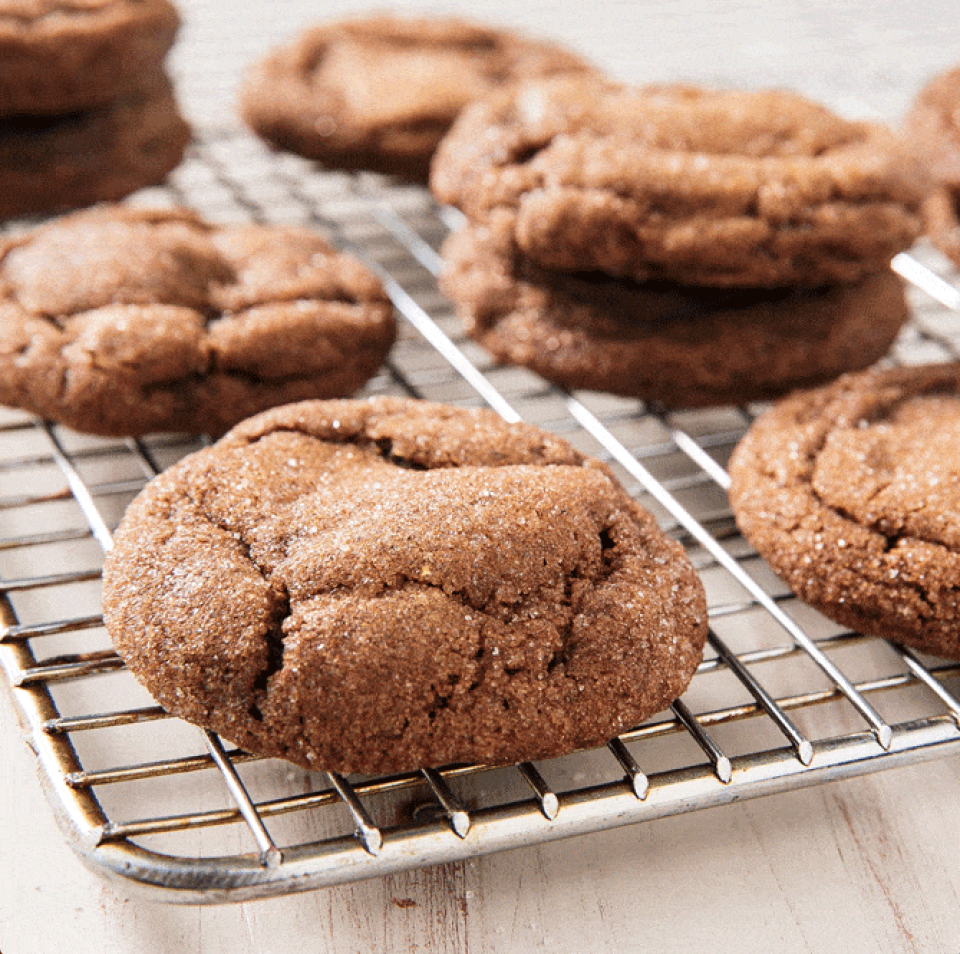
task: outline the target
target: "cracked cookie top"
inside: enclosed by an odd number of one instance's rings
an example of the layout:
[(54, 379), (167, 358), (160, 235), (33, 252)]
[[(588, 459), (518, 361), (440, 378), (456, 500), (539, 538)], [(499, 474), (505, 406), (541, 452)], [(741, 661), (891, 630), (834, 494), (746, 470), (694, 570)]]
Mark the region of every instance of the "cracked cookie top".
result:
[(108, 104), (68, 115), (18, 116), (0, 120), (0, 220), (35, 218), (92, 206), (98, 202), (119, 200), (144, 187), (161, 184), (167, 175), (180, 164), (193, 132), (180, 113), (173, 84), (162, 71), (141, 74), (139, 84)]
[(143, 74), (158, 70), (176, 35), (180, 21), (177, 9), (169, 0), (0, 0), (0, 116), (64, 114), (107, 104), (139, 85)]
[(134, 435), (162, 429), (220, 434), (243, 418), (274, 405), (307, 398), (344, 396), (358, 389), (380, 366), (396, 335), (394, 312), (378, 279), (353, 258), (337, 252), (317, 234), (301, 228), (252, 225), (213, 225), (186, 209), (156, 210), (104, 206), (55, 221), (0, 244), (0, 401), (95, 434)]
[(730, 497), (741, 531), (799, 596), (839, 622), (868, 634), (883, 636), (939, 655), (960, 658), (960, 401), (960, 366), (949, 364), (876, 371), (843, 377), (830, 386), (790, 397), (756, 420), (730, 460)]
[(365, 169), (426, 180), (431, 154), (462, 108), (471, 100), (519, 79), (593, 70), (583, 59), (555, 44), (456, 18), (432, 17), (363, 16), (338, 20), (317, 26), (269, 54), (248, 74), (240, 100), (245, 121), (272, 145), (345, 169)]
[(879, 124), (849, 121), (792, 92), (769, 90), (747, 91), (708, 90), (684, 86), (629, 88), (593, 75), (529, 82), (471, 104), (461, 114), (434, 156), (430, 184), (439, 201), (458, 207), (476, 221), (509, 221), (518, 252), (545, 270), (592, 271), (643, 281), (657, 279), (700, 285), (771, 287), (857, 281), (883, 267), (919, 235), (923, 179), (894, 133)]
[(288, 759), (309, 768), (354, 772), (386, 772), (458, 762), (505, 763), (552, 756), (603, 742), (667, 706), (683, 691), (700, 660), (707, 627), (703, 590), (680, 545), (667, 538), (602, 465), (537, 427), (507, 424), (493, 414), (395, 398), (304, 403), (260, 414), (153, 480), (126, 512), (103, 571), (106, 627), (131, 670), (169, 712), (217, 731), (251, 752)]

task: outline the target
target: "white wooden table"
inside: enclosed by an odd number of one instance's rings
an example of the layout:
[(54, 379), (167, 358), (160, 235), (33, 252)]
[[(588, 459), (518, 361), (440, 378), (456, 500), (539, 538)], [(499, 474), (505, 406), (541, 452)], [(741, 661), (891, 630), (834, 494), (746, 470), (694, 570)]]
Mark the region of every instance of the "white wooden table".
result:
[[(943, 759), (607, 832), (300, 894), (222, 906), (189, 907), (146, 901), (88, 871), (66, 845), (41, 792), (6, 692), (0, 692), (0, 949), (5, 954), (114, 954), (346, 952), (550, 951), (555, 952), (843, 952), (847, 954), (960, 953), (960, 762)], [(702, 2), (512, 3), (499, 0), (483, 6), (483, 18), (564, 40), (627, 81), (686, 81), (795, 88), (847, 112), (896, 121), (927, 76), (960, 61), (960, 32), (951, 3), (835, 2), (724, 5)], [(172, 62), (186, 113), (198, 126), (233, 125), (236, 83), (245, 64), (313, 18), (363, 9), (349, 2), (267, 4), (181, 0), (186, 24)], [(407, 4), (403, 8), (474, 13), (463, 3)]]

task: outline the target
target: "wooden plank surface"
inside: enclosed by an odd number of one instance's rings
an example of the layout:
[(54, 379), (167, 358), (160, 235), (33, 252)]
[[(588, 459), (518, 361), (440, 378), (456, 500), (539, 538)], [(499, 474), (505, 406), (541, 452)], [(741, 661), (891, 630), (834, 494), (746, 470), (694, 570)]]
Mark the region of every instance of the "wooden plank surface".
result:
[[(893, 954), (960, 951), (960, 833), (956, 810), (960, 764), (944, 760), (624, 829), (309, 893), (218, 907), (182, 907), (141, 900), (86, 870), (65, 845), (38, 787), (27, 750), (12, 731), (0, 739), (3, 772), (0, 776), (0, 854), (6, 871), (0, 890), (0, 948), (6, 954), (46, 954), (61, 950), (97, 954), (168, 954), (192, 950), (208, 954), (261, 954), (373, 952), (681, 952), (699, 950), (748, 954), (842, 951), (852, 954)], [(14, 716), (4, 694), (0, 716), (7, 727)]]

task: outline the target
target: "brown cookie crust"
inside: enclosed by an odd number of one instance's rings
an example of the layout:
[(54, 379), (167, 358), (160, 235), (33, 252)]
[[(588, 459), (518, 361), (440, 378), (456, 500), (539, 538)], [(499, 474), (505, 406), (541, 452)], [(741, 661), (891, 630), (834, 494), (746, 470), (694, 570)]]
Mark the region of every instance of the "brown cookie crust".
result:
[(793, 395), (756, 420), (730, 459), (730, 498), (740, 530), (798, 596), (845, 626), (944, 656), (960, 659), (960, 534), (957, 517), (960, 507), (957, 449), (960, 445), (960, 367), (951, 363), (847, 375), (826, 388)]
[(452, 235), (444, 245), (445, 268), (440, 287), (455, 304), (466, 331), (500, 361), (525, 366), (563, 387), (599, 390), (681, 408), (764, 400), (868, 366), (884, 355), (909, 317), (901, 280), (889, 269), (856, 284), (808, 289), (722, 289), (651, 282), (638, 283), (597, 274), (561, 274), (534, 267), (510, 246), (509, 228), (470, 226)]
[(8, 219), (47, 214), (123, 198), (141, 188), (158, 184), (179, 164), (191, 137), (191, 130), (179, 112), (172, 84), (166, 76), (158, 72), (144, 81), (146, 85), (107, 106), (80, 113), (54, 117), (16, 117), (0, 123), (0, 218)]
[(220, 434), (244, 417), (274, 405), (307, 398), (343, 396), (354, 392), (379, 368), (396, 335), (394, 311), (379, 281), (355, 260), (337, 252), (315, 233), (300, 228), (208, 224), (187, 209), (155, 210), (106, 205), (54, 221), (0, 244), (0, 400), (86, 432), (119, 436), (169, 430)]
[(766, 287), (854, 282), (887, 266), (893, 255), (910, 245), (919, 233), (923, 180), (893, 133), (881, 125), (847, 121), (796, 94), (779, 91), (712, 91), (680, 86), (637, 89), (615, 85), (595, 76), (542, 81), (491, 96), (466, 108), (435, 155), (430, 184), (439, 201), (461, 208), (471, 219), (485, 221), (495, 213), (511, 216), (515, 243), (523, 254), (544, 269), (593, 271), (640, 280), (667, 280), (685, 284)]
[(371, 170), (426, 181), (431, 154), (466, 102), (514, 80), (592, 69), (582, 59), (556, 45), (454, 18), (405, 18), (374, 16), (338, 20), (307, 31), (289, 44), (272, 52), (251, 71), (241, 91), (241, 113), (254, 132), (275, 146), (339, 168)]
[(602, 742), (667, 706), (686, 686), (700, 659), (707, 629), (703, 590), (680, 545), (666, 537), (601, 464), (578, 453), (566, 442), (532, 426), (507, 424), (493, 414), (394, 398), (365, 401), (308, 402), (267, 412), (241, 424), (215, 445), (187, 458), (151, 482), (127, 511), (103, 570), (105, 624), (129, 667), (166, 709), (189, 721), (212, 728), (251, 752), (281, 757), (312, 769), (380, 773), (460, 762), (506, 763), (553, 756)]
[(173, 43), (180, 23), (176, 7), (166, 0), (0, 0), (0, 116), (59, 114), (88, 110), (112, 102), (137, 86), (144, 71), (155, 72)]

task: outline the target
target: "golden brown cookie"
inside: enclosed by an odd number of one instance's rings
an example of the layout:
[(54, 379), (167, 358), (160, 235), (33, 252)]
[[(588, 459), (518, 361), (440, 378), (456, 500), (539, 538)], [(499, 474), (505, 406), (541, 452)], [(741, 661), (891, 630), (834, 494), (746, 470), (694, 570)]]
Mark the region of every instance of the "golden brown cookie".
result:
[(756, 420), (730, 459), (730, 498), (739, 528), (760, 553), (801, 598), (841, 624), (943, 656), (960, 657), (960, 369), (953, 363), (847, 375), (828, 387), (792, 395)]
[(167, 0), (0, 0), (0, 113), (1, 117), (75, 113), (113, 103), (139, 85), (144, 72), (155, 72), (174, 41), (179, 24), (177, 9)]
[(208, 224), (188, 210), (149, 210), (106, 205), (51, 222), (0, 244), (0, 403), (22, 408), (82, 431), (107, 435), (134, 435), (163, 430), (220, 433), (250, 414), (287, 401), (352, 394), (379, 368), (396, 336), (394, 312), (379, 281), (355, 260), (337, 252), (315, 233), (300, 228)]
[(339, 20), (308, 30), (291, 43), (271, 53), (251, 71), (241, 93), (242, 116), (254, 131), (273, 145), (339, 168), (372, 170), (425, 181), (432, 153), (466, 102), (514, 80), (592, 69), (582, 59), (556, 45), (454, 18), (372, 16)]
[(856, 284), (794, 289), (721, 289), (660, 282), (639, 283), (598, 274), (549, 272), (533, 265), (509, 245), (509, 230), (473, 225), (451, 236), (442, 248), (446, 264), (440, 287), (455, 304), (467, 333), (503, 362), (525, 366), (563, 387), (598, 390), (683, 407), (764, 400), (865, 367), (884, 355), (909, 316), (901, 281), (889, 268)]
[(215, 445), (189, 456), (154, 480), (128, 508), (103, 571), (105, 625), (131, 671), (169, 712), (217, 731), (251, 752), (288, 759), (310, 769), (381, 773), (459, 762), (506, 763), (553, 756), (606, 741), (665, 707), (683, 691), (700, 661), (707, 630), (703, 589), (683, 551), (615, 481), (606, 466), (532, 425), (507, 424), (492, 413), (383, 397), (369, 401), (310, 402), (279, 408), (242, 423)]
[(0, 219), (20, 218), (68, 210), (124, 197), (141, 188), (159, 184), (180, 163), (192, 133), (179, 112), (173, 89), (167, 77), (157, 72), (143, 81), (145, 85), (109, 105), (65, 116), (15, 117), (0, 121)]
[(598, 272), (642, 281), (664, 280), (697, 285), (776, 287), (856, 282), (881, 269), (919, 234), (923, 182), (895, 134), (880, 125), (847, 121), (799, 95), (778, 91), (713, 91), (680, 86), (634, 89), (589, 76), (533, 82), (486, 98), (465, 109), (435, 155), (430, 184), (439, 201), (461, 208), (472, 220), (485, 221), (496, 215), (511, 217), (514, 245), (532, 262), (547, 270)]

